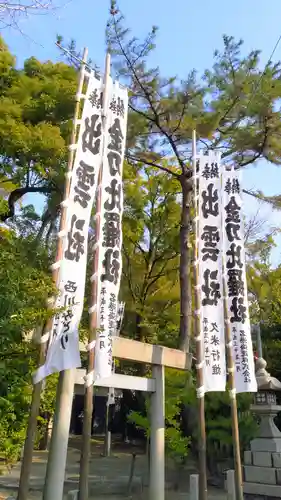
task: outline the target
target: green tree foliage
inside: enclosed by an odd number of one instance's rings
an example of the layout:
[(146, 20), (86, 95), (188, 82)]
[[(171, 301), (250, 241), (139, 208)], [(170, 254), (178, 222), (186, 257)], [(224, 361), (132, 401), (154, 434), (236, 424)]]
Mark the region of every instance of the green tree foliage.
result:
[(47, 195), (57, 193), (58, 203), (62, 199), (63, 173), (67, 155), (66, 142), (69, 136), (76, 89), (76, 73), (75, 69), (62, 63), (53, 64), (49, 61), (42, 64), (33, 57), (25, 61), (23, 69), (16, 69), (15, 60), (2, 39), (0, 39), (0, 152), (1, 159), (0, 168), (1, 187), (5, 188), (5, 183), (13, 184), (18, 187), (11, 190), (8, 200), (8, 210), (1, 214), (2, 222), (15, 215), (15, 203), (28, 193), (39, 193)]
[(141, 161), (146, 164), (155, 166), (171, 175), (179, 182), (182, 193), (182, 201), (180, 239), (180, 272), (181, 306), (180, 347), (188, 349), (191, 330), (191, 296), (189, 274), (190, 259), (188, 242), (190, 226), (190, 210), (192, 193), (190, 161), (192, 129), (196, 129), (199, 146), (208, 149), (216, 148), (221, 151), (224, 162), (244, 167), (262, 158), (274, 163), (280, 164), (280, 139), (281, 115), (276, 104), (281, 95), (280, 72), (280, 63), (274, 64), (269, 62), (264, 70), (260, 68), (260, 52), (255, 50), (244, 56), (242, 41), (235, 41), (233, 37), (223, 36), (223, 51), (215, 51), (213, 67), (205, 72), (200, 79), (194, 70), (189, 73), (184, 81), (180, 82), (174, 77), (162, 78), (159, 68), (149, 68), (149, 56), (156, 43), (157, 28), (153, 27), (151, 31), (143, 41), (131, 36), (117, 7), (116, 2), (112, 1), (107, 31), (108, 47), (112, 54), (116, 72), (130, 90), (129, 109), (130, 109), (127, 148), (127, 158), (133, 162)]
[[(20, 450), (24, 440), (32, 389), (31, 373), (36, 369), (37, 349), (30, 341), (32, 330), (46, 319), (45, 303), (48, 296), (53, 290), (51, 281), (48, 271), (48, 256), (30, 238), (17, 236), (13, 230), (0, 228), (0, 243), (1, 247), (0, 258), (0, 394), (0, 455), (8, 463), (18, 458)], [(51, 397), (49, 401), (51, 405)]]
[(179, 258), (178, 224), (180, 208), (177, 198), (178, 187), (172, 178), (167, 177), (153, 167), (140, 165), (134, 166), (126, 162), (124, 172), (124, 189), (125, 197), (123, 223), (123, 277), (121, 289), (123, 299), (126, 303), (126, 316), (123, 331), (129, 336), (141, 341), (169, 344), (175, 347), (177, 340), (179, 308), (178, 302), (179, 290), (178, 278)]

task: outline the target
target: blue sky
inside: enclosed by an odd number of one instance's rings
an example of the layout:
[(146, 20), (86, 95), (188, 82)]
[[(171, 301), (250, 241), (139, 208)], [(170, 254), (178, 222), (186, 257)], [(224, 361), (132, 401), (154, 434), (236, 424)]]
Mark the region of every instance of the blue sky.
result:
[[(159, 66), (165, 76), (177, 75), (182, 79), (195, 67), (199, 74), (212, 64), (214, 49), (222, 47), (222, 35), (227, 34), (243, 39), (245, 53), (256, 48), (262, 49), (261, 64), (266, 63), (281, 33), (281, 0), (269, 0), (265, 2), (254, 0), (235, 0), (237, 1), (218, 0), (214, 3), (209, 0), (203, 0), (197, 3), (184, 0), (174, 0), (170, 2), (163, 0), (119, 0), (119, 6), (125, 15), (127, 24), (138, 38), (144, 36), (153, 24), (159, 27), (157, 47), (151, 59), (151, 63)], [(103, 69), (105, 52), (104, 35), (110, 0), (71, 0), (59, 0), (58, 4), (66, 6), (53, 11), (48, 15), (35, 16), (21, 20), (20, 25), (23, 34), (7, 28), (2, 33), (11, 50), (17, 57), (19, 66), (23, 64), (24, 59), (33, 55), (42, 60), (59, 60), (59, 55), (54, 43), (57, 34), (63, 35), (66, 41), (75, 38), (78, 48), (88, 47), (91, 59)], [(281, 167), (277, 168), (262, 162), (259, 166), (246, 170), (244, 176), (245, 187), (262, 189), (268, 195), (281, 193)], [(268, 221), (269, 225), (281, 226), (281, 213), (272, 213), (271, 209), (263, 205), (260, 209), (260, 216)], [(257, 213), (258, 205), (254, 200), (248, 197), (245, 201), (245, 208), (248, 215)], [(274, 266), (281, 261), (281, 237), (277, 237), (278, 246), (273, 253), (272, 259)], [(281, 60), (281, 42), (275, 53), (273, 60)]]

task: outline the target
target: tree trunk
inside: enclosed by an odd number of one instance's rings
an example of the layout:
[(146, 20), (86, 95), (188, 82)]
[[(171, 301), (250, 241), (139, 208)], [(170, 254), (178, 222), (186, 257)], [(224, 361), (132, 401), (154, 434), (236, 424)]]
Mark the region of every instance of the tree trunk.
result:
[(180, 350), (189, 351), (190, 338), (192, 323), (192, 290), (190, 269), (191, 267), (191, 246), (189, 241), (191, 216), (190, 215), (190, 207), (192, 199), (192, 187), (189, 176), (183, 174), (180, 179), (182, 188), (182, 210), (181, 217), (180, 240), (180, 322), (179, 345)]

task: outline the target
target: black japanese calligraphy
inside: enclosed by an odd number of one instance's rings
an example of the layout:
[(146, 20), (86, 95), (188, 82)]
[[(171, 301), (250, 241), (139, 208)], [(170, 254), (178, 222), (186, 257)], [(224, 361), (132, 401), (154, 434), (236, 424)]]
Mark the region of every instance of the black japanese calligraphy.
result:
[(89, 97), (89, 100), (93, 107), (95, 107), (99, 110), (102, 106), (103, 93), (98, 91), (97, 89), (94, 89), (91, 93)]
[(229, 178), (228, 178), (225, 184), (225, 192), (229, 194), (240, 194), (240, 184), (238, 179), (236, 178), (233, 179)]
[(228, 297), (232, 297), (240, 295), (244, 295), (244, 284), (242, 276), (242, 270), (240, 269), (229, 269), (227, 273), (228, 281), (227, 280), (228, 292)]
[(100, 137), (102, 132), (101, 127), (101, 123), (97, 123), (100, 118), (98, 114), (93, 114), (89, 120), (88, 116), (85, 120), (85, 129), (82, 135), (82, 148), (83, 152), (89, 150), (92, 154), (97, 155), (100, 151), (100, 145), (101, 141), (99, 137)]
[(221, 375), (221, 366), (217, 364), (213, 364), (215, 365), (212, 365), (212, 375)]
[(218, 164), (216, 163), (210, 163), (212, 164), (206, 163), (203, 169), (202, 174), (202, 178), (203, 176), (206, 180), (214, 178), (219, 178), (219, 171)]
[(240, 231), (241, 223), (241, 212), (240, 214), (241, 207), (237, 204), (235, 196), (231, 196), (229, 203), (225, 206), (225, 210), (227, 214), (225, 221), (226, 223), (226, 231), (227, 237), (230, 242), (241, 239), (238, 233)]
[(108, 281), (113, 283), (116, 285), (119, 279), (120, 263), (120, 253), (118, 250), (108, 249), (105, 253), (105, 257), (103, 261), (103, 265), (105, 269), (105, 273), (101, 275), (101, 280), (104, 281)]
[(105, 247), (113, 248), (120, 245), (121, 232), (120, 221), (120, 214), (115, 212), (105, 212), (105, 222), (103, 226), (103, 241), (102, 245)]
[(124, 101), (119, 97), (117, 97), (117, 101), (115, 97), (113, 97), (109, 107), (112, 112), (118, 116), (124, 117), (125, 113)]
[(120, 120), (119, 118), (116, 118), (113, 125), (109, 128), (109, 132), (111, 141), (108, 146), (108, 149), (110, 149), (119, 153), (123, 152), (122, 151), (122, 140), (124, 137), (122, 133), (121, 127)]
[(233, 316), (231, 316), (230, 321), (232, 323), (236, 323), (236, 322), (244, 324), (246, 320), (247, 316), (247, 309), (244, 304), (244, 297), (234, 297), (232, 300), (232, 304), (230, 308), (230, 309), (233, 314)]
[(63, 313), (62, 316), (62, 322), (63, 328), (62, 335), (60, 339), (61, 345), (63, 349), (66, 349), (66, 343), (67, 345), (69, 339), (68, 337), (68, 333), (70, 329), (71, 321), (73, 317), (73, 313), (72, 313), (71, 309), (69, 309)]
[(75, 281), (68, 280), (64, 286), (64, 289), (66, 292), (75, 293), (77, 289), (77, 285)]
[(202, 301), (202, 306), (209, 305), (217, 305), (218, 301), (221, 297), (220, 287), (220, 283), (218, 281), (218, 270), (211, 271), (208, 269), (206, 269), (203, 275), (204, 283), (201, 288), (202, 288), (202, 292), (206, 295), (205, 296)]
[(85, 242), (85, 235), (84, 237), (83, 232), (85, 220), (77, 219), (76, 215), (74, 214), (71, 219), (71, 226), (70, 230), (67, 235), (68, 245), (67, 249), (64, 254), (66, 259), (74, 261), (79, 262), (80, 258), (85, 252), (84, 246)]
[(112, 198), (104, 203), (104, 208), (107, 210), (112, 210), (116, 209), (121, 210), (121, 183), (117, 183), (119, 182), (115, 179), (112, 179), (110, 185), (111, 186), (106, 187), (105, 190), (110, 196)]
[(214, 334), (211, 336), (210, 343), (210, 344), (216, 346), (220, 345), (220, 341), (218, 336)]
[(241, 259), (241, 255), (242, 247), (239, 245), (235, 245), (237, 244), (233, 243), (230, 245), (230, 249), (226, 252), (227, 257), (231, 258), (228, 260), (226, 265), (227, 269), (232, 269), (236, 267), (237, 265), (240, 269), (243, 267), (243, 263)]
[(109, 152), (107, 156), (110, 170), (110, 174), (111, 176), (115, 176), (117, 172), (119, 175), (121, 172), (120, 170), (121, 166), (121, 156), (116, 152), (112, 151), (110, 152)]
[(209, 259), (215, 262), (217, 261), (219, 253), (219, 249), (217, 247), (217, 243), (220, 241), (219, 230), (216, 226), (205, 225), (202, 233), (201, 238), (204, 242), (204, 246), (202, 249), (202, 253), (203, 255), (202, 260), (205, 261), (209, 260)]
[(218, 190), (214, 189), (214, 185), (215, 184), (211, 183), (207, 186), (207, 190), (202, 191), (202, 209), (203, 217), (206, 219), (210, 215), (214, 216), (218, 216), (219, 212), (219, 206), (218, 201), (219, 199), (218, 194)]
[(77, 170), (77, 175), (78, 179), (77, 186), (73, 187), (76, 194), (74, 197), (74, 202), (78, 202), (83, 208), (86, 208), (91, 198), (90, 194), (88, 192), (93, 185), (94, 187), (95, 180), (94, 167), (87, 165), (82, 159)]

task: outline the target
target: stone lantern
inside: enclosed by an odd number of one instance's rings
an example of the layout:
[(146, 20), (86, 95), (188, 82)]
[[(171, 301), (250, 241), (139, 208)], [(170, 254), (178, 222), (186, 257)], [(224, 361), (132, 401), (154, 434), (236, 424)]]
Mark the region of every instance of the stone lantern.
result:
[(244, 498), (256, 500), (269, 500), (281, 498), (281, 434), (274, 422), (277, 413), (281, 411), (281, 406), (277, 405), (276, 398), (276, 392), (281, 390), (281, 383), (275, 378), (270, 376), (266, 369), (267, 363), (263, 358), (259, 358), (256, 362), (256, 375), (258, 391), (255, 395), (255, 401), (250, 409), (260, 418), (259, 432), (259, 436), (251, 441), (250, 446), (250, 451), (244, 452)]

